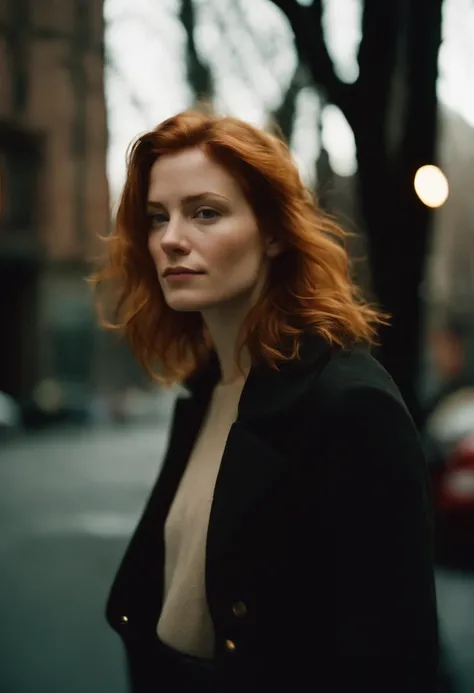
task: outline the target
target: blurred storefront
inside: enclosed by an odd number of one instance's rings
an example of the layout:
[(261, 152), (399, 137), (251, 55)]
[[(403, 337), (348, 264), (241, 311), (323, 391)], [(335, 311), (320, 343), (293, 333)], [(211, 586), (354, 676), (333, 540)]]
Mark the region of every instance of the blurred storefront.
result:
[(84, 396), (95, 388), (96, 374), (100, 369), (97, 359), (97, 338), (89, 288), (85, 280), (90, 270), (90, 260), (100, 251), (96, 233), (107, 234), (109, 222), (109, 204), (106, 174), (107, 127), (104, 95), (103, 0), (48, 2), (0, 1), (0, 276), (2, 351), (0, 362), (0, 390), (24, 403), (45, 389), (44, 383), (55, 383), (59, 397)]

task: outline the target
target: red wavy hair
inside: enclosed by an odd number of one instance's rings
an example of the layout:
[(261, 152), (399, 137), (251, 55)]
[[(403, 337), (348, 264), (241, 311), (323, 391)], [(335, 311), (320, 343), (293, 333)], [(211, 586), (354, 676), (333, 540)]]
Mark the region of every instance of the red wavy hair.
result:
[[(108, 245), (107, 262), (89, 279), (97, 291), (100, 320), (104, 327), (121, 331), (128, 341), (135, 356), (153, 378), (166, 385), (182, 382), (205, 362), (213, 346), (200, 313), (173, 311), (165, 302), (147, 243), (149, 222), (146, 214), (149, 172), (156, 158), (198, 146), (213, 160), (225, 168), (240, 185), (258, 221), (262, 234), (269, 230), (283, 242), (285, 250), (272, 261), (267, 282), (257, 303), (248, 315), (240, 333), (239, 352), (246, 346), (254, 363), (265, 361), (273, 368), (278, 368), (278, 362), (298, 358), (298, 348), (303, 333), (309, 330), (318, 333), (332, 343), (344, 346), (349, 342), (376, 343), (377, 324), (386, 324), (387, 316), (363, 300), (357, 287), (351, 279), (349, 258), (345, 246), (346, 233), (329, 217), (321, 211), (309, 190), (304, 186), (288, 147), (282, 139), (232, 117), (220, 117), (207, 113), (186, 111), (168, 119), (151, 131), (138, 137), (129, 150), (126, 180), (117, 213), (115, 230), (105, 240)], [(113, 317), (105, 318), (104, 305), (113, 308)], [(281, 348), (289, 339), (292, 347), (288, 350)], [(112, 293), (103, 294), (100, 288), (113, 289)]]

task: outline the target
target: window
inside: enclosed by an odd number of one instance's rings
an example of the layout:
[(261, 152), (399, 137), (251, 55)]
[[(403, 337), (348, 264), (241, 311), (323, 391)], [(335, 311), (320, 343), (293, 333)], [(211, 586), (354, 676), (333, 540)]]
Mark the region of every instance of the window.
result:
[(2, 127), (0, 131), (0, 229), (5, 229), (17, 232), (30, 231), (34, 226), (37, 216), (37, 180), (39, 164), (38, 150), (35, 139), (30, 135)]

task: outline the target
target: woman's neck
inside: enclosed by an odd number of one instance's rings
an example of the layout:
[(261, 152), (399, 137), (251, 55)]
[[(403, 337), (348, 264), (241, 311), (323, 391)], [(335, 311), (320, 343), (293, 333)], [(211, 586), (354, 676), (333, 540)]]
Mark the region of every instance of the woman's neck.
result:
[(221, 383), (224, 384), (230, 383), (242, 377), (242, 370), (244, 375), (247, 375), (251, 365), (251, 359), (250, 354), (245, 347), (242, 349), (240, 363), (238, 364), (236, 358), (236, 352), (237, 342), (241, 325), (245, 316), (245, 313), (239, 315), (223, 314), (221, 311), (219, 315), (215, 313), (203, 316), (219, 361), (221, 374)]

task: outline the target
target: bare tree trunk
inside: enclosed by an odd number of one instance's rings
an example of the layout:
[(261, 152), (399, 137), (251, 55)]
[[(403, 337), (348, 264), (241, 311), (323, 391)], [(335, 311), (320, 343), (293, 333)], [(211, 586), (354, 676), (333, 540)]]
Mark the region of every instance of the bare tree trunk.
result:
[[(417, 199), (413, 185), (414, 175), (419, 166), (435, 161), (437, 99), (436, 90), (438, 52), (441, 38), (441, 0), (393, 0), (389, 2), (365, 0), (362, 23), (362, 38), (359, 50), (359, 79), (349, 86), (338, 79), (325, 44), (321, 22), (323, 0), (314, 0), (310, 6), (299, 5), (295, 0), (272, 0), (286, 14), (293, 28), (300, 57), (309, 67), (316, 85), (323, 90), (327, 99), (342, 110), (353, 130), (357, 149), (360, 201), (366, 227), (373, 289), (377, 301), (392, 314), (392, 326), (381, 331), (382, 347), (377, 355), (399, 386), (416, 420), (421, 420), (415, 381), (419, 370), (421, 310), (420, 285), (423, 277), (430, 218), (429, 210)], [(401, 92), (394, 91), (394, 85), (401, 86)]]

